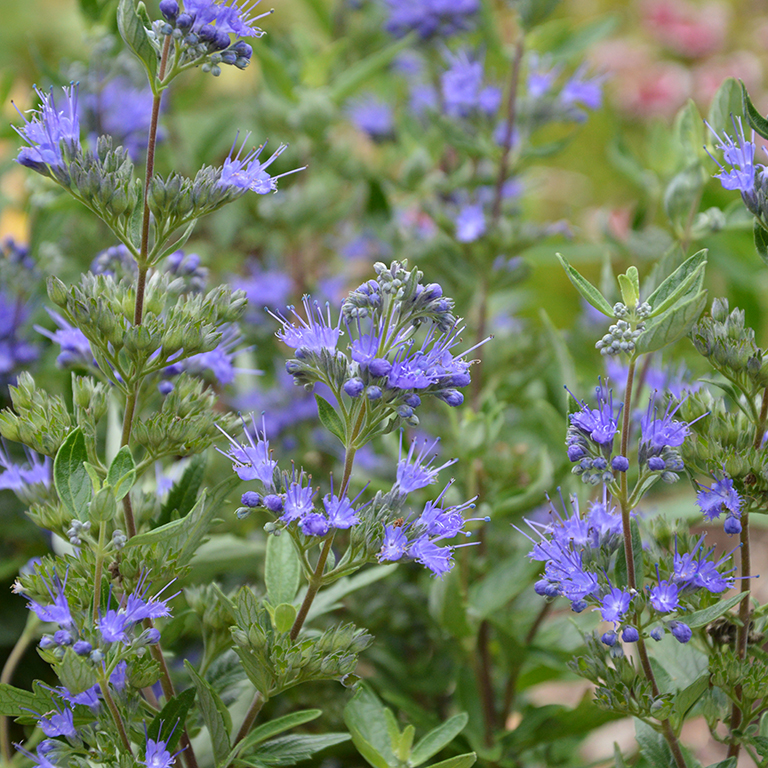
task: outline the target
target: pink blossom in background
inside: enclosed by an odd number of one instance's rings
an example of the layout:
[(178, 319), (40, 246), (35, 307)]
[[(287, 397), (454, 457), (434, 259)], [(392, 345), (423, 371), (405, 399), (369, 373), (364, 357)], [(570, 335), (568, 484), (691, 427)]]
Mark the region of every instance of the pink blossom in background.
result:
[(688, 69), (681, 65), (673, 62), (655, 62), (644, 68), (636, 70), (622, 79), (614, 90), (616, 101), (621, 110), (633, 116), (646, 118), (655, 117), (672, 118), (692, 93), (692, 76)]
[(743, 80), (751, 94), (761, 88), (763, 79), (763, 67), (758, 57), (750, 52), (742, 50), (720, 57), (703, 62), (694, 67), (692, 71), (694, 82), (693, 86), (695, 99), (701, 104), (708, 105), (725, 79), (729, 77)]
[(689, 58), (701, 58), (717, 52), (722, 49), (727, 33), (729, 18), (729, 7), (719, 2), (712, 2), (696, 5), (685, 0), (645, 0), (641, 6), (642, 22), (655, 41), (677, 54)]

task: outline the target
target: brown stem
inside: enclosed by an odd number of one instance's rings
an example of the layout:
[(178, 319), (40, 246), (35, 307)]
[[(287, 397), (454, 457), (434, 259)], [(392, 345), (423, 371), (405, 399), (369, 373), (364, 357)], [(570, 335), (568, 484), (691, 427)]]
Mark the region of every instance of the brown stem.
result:
[(250, 730), (266, 700), (262, 693), (257, 691), (241, 726), (234, 741), (233, 746), (243, 740)]
[(553, 602), (545, 602), (542, 608), (539, 612), (529, 630), (523, 642), (523, 651), (517, 663), (511, 672), (506, 684), (503, 713), (504, 721), (508, 718), (514, 706), (517, 690), (517, 682), (530, 646), (534, 639), (541, 625), (553, 606)]
[[(627, 473), (622, 471), (620, 483), (621, 490), (620, 494), (623, 532), (627, 570), (627, 581), (630, 592), (636, 592), (637, 584), (631, 528)], [(622, 418), (621, 455), (627, 457), (632, 399), (636, 360), (632, 359), (628, 370)], [(661, 721), (662, 731), (678, 768), (687, 768), (679, 742), (669, 720)], [(637, 647), (644, 675), (650, 684), (654, 698), (658, 698), (660, 693), (650, 661), (644, 640), (641, 635), (637, 641)], [(639, 616), (636, 614), (635, 624), (640, 627)]]
[(104, 681), (99, 681), (100, 689), (105, 702), (111, 714), (121, 740), (128, 754), (133, 755), (130, 742), (123, 722), (119, 712), (109, 691), (108, 683)]
[(509, 168), (509, 160), (516, 117), (517, 92), (519, 85), (521, 63), (524, 51), (524, 37), (521, 33), (516, 43), (510, 78), (507, 105), (507, 121), (502, 143), (502, 154), (499, 166), (499, 172), (496, 182), (494, 200), (491, 217), (494, 224), (499, 220), (503, 195), (503, 187)]
[(490, 672), (491, 668), (491, 662), (489, 650), (490, 624), (487, 620), (483, 620), (480, 624), (477, 643), (477, 652), (475, 669), (484, 717), (484, 732), (486, 746), (491, 747), (493, 743), (493, 737), (497, 724), (497, 716), (493, 686)]
[[(741, 517), (742, 528), (740, 533), (741, 553), (740, 575), (741, 579), (741, 591), (743, 598), (739, 605), (739, 613), (740, 625), (737, 630), (736, 649), (739, 659), (743, 661), (746, 657), (748, 645), (750, 614), (750, 603), (749, 599), (751, 570), (751, 554), (749, 530), (749, 515), (746, 511)], [(743, 718), (741, 707), (735, 701), (732, 706), (730, 724), (731, 739), (727, 755), (729, 757), (738, 757), (741, 745), (736, 740), (732, 733), (741, 727)], [(756, 427), (753, 445), (756, 450), (760, 448), (765, 434), (766, 424), (768, 417), (768, 387), (763, 394), (760, 415)], [(734, 690), (737, 699), (742, 700), (742, 687), (739, 683)]]
[[(487, 281), (484, 276), (480, 283), (480, 298), (479, 302), (478, 315), (476, 339), (476, 344), (481, 343), (486, 334), (488, 307), (488, 286)], [(474, 368), (472, 379), (471, 401), (473, 410), (477, 412), (479, 408), (482, 391), (482, 360), (479, 360)]]

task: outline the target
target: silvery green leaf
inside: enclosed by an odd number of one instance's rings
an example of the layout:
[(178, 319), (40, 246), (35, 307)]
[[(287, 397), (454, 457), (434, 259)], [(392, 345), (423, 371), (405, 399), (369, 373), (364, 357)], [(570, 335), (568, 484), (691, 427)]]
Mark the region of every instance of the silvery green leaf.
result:
[(744, 598), (744, 595), (740, 593), (729, 598), (718, 602), (714, 605), (708, 608), (697, 611), (683, 617), (683, 621), (692, 629), (705, 626), (726, 613)]
[(755, 220), (753, 232), (755, 248), (762, 259), (768, 265), (768, 232), (759, 221)]
[(741, 88), (742, 101), (744, 113), (750, 126), (763, 138), (768, 139), (768, 122), (753, 105), (743, 81), (739, 81)]
[(291, 536), (285, 534), (278, 536), (271, 536), (267, 537), (265, 571), (265, 583), (267, 591), (267, 596), (271, 604), (277, 606), (284, 603), (291, 603), (295, 597), (299, 586), (301, 574), (301, 564)]
[(57, 452), (54, 462), (54, 482), (59, 499), (69, 512), (79, 519), (85, 521), (87, 517), (86, 506), (92, 497), (93, 485), (84, 464), (88, 460), (85, 439), (79, 426), (71, 432)]
[(115, 456), (109, 468), (106, 482), (112, 486), (116, 500), (121, 500), (130, 490), (136, 479), (136, 472), (135, 465), (129, 446), (123, 446)]
[(428, 733), (416, 744), (411, 753), (409, 762), (411, 766), (417, 766), (429, 759), (454, 739), (464, 728), (468, 721), (468, 715), (463, 712), (452, 717)]
[[(742, 90), (738, 82), (733, 78), (726, 78), (718, 89), (711, 103), (707, 121), (714, 131), (720, 132), (732, 130), (732, 116), (739, 116), (744, 114)], [(711, 135), (707, 138), (710, 143), (715, 140)]]
[(665, 313), (648, 324), (647, 328), (639, 337), (636, 343), (636, 354), (643, 354), (653, 352), (671, 344), (686, 335), (700, 316), (706, 306), (707, 292), (702, 290), (700, 293), (687, 300), (680, 302), (672, 307)]
[(143, 1), (136, 4), (136, 0), (120, 0), (117, 11), (117, 23), (120, 34), (127, 45), (143, 64), (153, 84), (158, 70), (158, 53), (148, 39), (147, 33), (151, 24)]
[(708, 252), (706, 249), (702, 249), (687, 259), (664, 280), (652, 294), (645, 299), (654, 309), (664, 303), (668, 297), (674, 293), (682, 282), (683, 282), (702, 265), (706, 265)]
[(573, 268), (561, 254), (557, 253), (556, 255), (572, 283), (586, 301), (596, 309), (605, 315), (610, 318), (614, 318), (613, 308), (594, 285), (588, 282), (578, 271)]
[(184, 664), (197, 691), (198, 705), (209, 733), (215, 763), (217, 767), (226, 765), (226, 758), (230, 752), (230, 745), (229, 732), (232, 727), (231, 717), (220, 697), (207, 681), (201, 677), (187, 659)]

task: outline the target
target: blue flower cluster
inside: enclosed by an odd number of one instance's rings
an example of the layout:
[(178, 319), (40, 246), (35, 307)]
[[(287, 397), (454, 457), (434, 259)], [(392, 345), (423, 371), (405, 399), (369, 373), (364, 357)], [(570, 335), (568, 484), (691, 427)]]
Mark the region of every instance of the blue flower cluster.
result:
[[(312, 487), (311, 478), (302, 471), (281, 472), (270, 450), (263, 419), (260, 433), (252, 416), (251, 430), (244, 424), (247, 444), (240, 443), (225, 433), (231, 445), (227, 451), (219, 451), (232, 461), (235, 473), (245, 481), (257, 480), (262, 484), (263, 492), (247, 491), (241, 497), (242, 507), (237, 510), (238, 517), (245, 518), (256, 508), (262, 508), (271, 513), (286, 527), (294, 523), (304, 537), (324, 537), (333, 531), (349, 529), (367, 520), (366, 513), (371, 507), (371, 502), (360, 503), (360, 498), (368, 486), (350, 500), (344, 490), (334, 494), (333, 477), (330, 478), (330, 492), (322, 496), (322, 510), (316, 500), (319, 489)], [(440, 577), (453, 567), (452, 553), (458, 545), (439, 545), (464, 532), (464, 525), (476, 519), (463, 517), (464, 511), (474, 508), (474, 498), (460, 505), (445, 506), (443, 499), (454, 482), (450, 481), (434, 501), (427, 502), (420, 514), (401, 517), (383, 525), (383, 539), (377, 559), (381, 561), (415, 560)], [(424, 441), (420, 449), (414, 440), (406, 456), (402, 455), (402, 442), (395, 483), (389, 495), (400, 509), (409, 494), (435, 483), (439, 472), (456, 462), (455, 458), (434, 467), (435, 442)]]
[[(421, 404), (421, 396), (434, 395), (451, 406), (458, 406), (464, 401), (460, 389), (470, 384), (470, 362), (465, 359), (474, 348), (456, 355), (453, 350), (460, 342), (461, 324), (452, 314), (453, 302), (443, 296), (442, 288), (437, 284), (421, 285), (421, 272), (407, 270), (403, 264), (394, 261), (389, 268), (381, 262), (376, 264), (377, 279), (368, 281), (355, 289), (343, 303), (338, 320), (333, 322), (329, 306), (323, 309), (308, 297), (303, 299), (304, 315), (291, 308), (294, 322), (280, 314), (272, 314), (282, 325), (277, 334), (278, 338), (295, 351), (295, 357), (287, 361), (286, 368), (297, 384), (311, 385), (319, 381), (327, 384), (338, 399), (344, 395), (353, 399), (364, 397), (384, 410), (394, 410), (398, 416), (414, 426), (419, 422), (413, 411)], [(351, 341), (348, 356), (337, 347), (344, 333), (341, 320)], [(420, 336), (419, 329), (426, 325), (426, 332)]]
[(740, 533), (742, 529), (740, 520), (743, 504), (743, 500), (736, 489), (731, 478), (724, 476), (721, 480), (716, 479), (711, 487), (701, 485), (700, 489), (697, 494), (697, 503), (708, 522), (719, 518), (722, 513), (726, 513), (724, 528), (725, 532), (730, 535)]
[(389, 16), (385, 26), (386, 30), (399, 38), (415, 30), (421, 39), (444, 38), (470, 28), (480, 8), (480, 0), (384, 0), (389, 10)]
[[(535, 539), (521, 531), (534, 545), (528, 557), (544, 563), (544, 577), (534, 585), (536, 593), (549, 598), (563, 596), (570, 600), (572, 611), (581, 612), (591, 605), (599, 611), (603, 620), (614, 623), (614, 629), (603, 634), (601, 639), (607, 646), (614, 646), (620, 635), (623, 642), (636, 642), (646, 629), (653, 640), (660, 640), (667, 628), (679, 642), (688, 642), (692, 635), (691, 627), (667, 614), (683, 612), (691, 595), (702, 589), (716, 595), (733, 586), (735, 579), (730, 575), (736, 568), (722, 569), (730, 560), (731, 552), (715, 562), (712, 557), (714, 548), (703, 551), (703, 534), (690, 552), (680, 554), (676, 543), (669, 576), (663, 580), (656, 565), (657, 583), (644, 595), (614, 586), (606, 575), (614, 569), (616, 557), (625, 557), (620, 549), (622, 533), (622, 519), (611, 506), (604, 492), (603, 502), (593, 502), (587, 515), (581, 516), (577, 499), (571, 496), (571, 511), (569, 515), (564, 502), (562, 514), (551, 504), (552, 521), (545, 524), (526, 519), (527, 524), (541, 539)], [(639, 627), (626, 622), (639, 619), (644, 604), (652, 609), (651, 619)], [(629, 615), (634, 603), (634, 616)]]

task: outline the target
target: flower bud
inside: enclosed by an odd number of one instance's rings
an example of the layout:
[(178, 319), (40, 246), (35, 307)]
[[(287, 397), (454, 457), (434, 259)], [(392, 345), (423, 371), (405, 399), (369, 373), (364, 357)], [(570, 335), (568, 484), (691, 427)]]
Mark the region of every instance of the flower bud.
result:
[(629, 467), (629, 462), (627, 458), (620, 455), (618, 455), (612, 458), (611, 465), (612, 469), (619, 472), (626, 472)]
[(616, 643), (618, 638), (616, 632), (610, 631), (605, 633), (601, 636), (601, 640), (605, 645), (609, 647), (613, 647)]
[(248, 491), (243, 494), (241, 498), (241, 503), (245, 506), (250, 508), (254, 508), (258, 507), (262, 505), (262, 500), (261, 495), (257, 493), (252, 491)]
[(353, 398), (357, 398), (361, 395), (365, 388), (364, 382), (358, 378), (353, 378), (346, 381), (343, 386), (343, 389), (346, 394)]
[(177, 0), (161, 0), (159, 7), (161, 13), (169, 22), (173, 22), (176, 20), (179, 13), (179, 6)]
[(742, 526), (738, 518), (732, 515), (725, 519), (724, 528), (725, 533), (730, 535), (742, 533)]
[(51, 301), (58, 306), (64, 308), (67, 303), (67, 289), (64, 283), (58, 278), (54, 276), (49, 276), (46, 283), (48, 295)]
[(83, 656), (90, 654), (93, 649), (91, 644), (88, 641), (81, 640), (74, 643), (73, 648), (74, 652), (78, 655)]
[(265, 496), (263, 500), (264, 506), (270, 511), (276, 514), (283, 511), (283, 501), (282, 497), (276, 494), (270, 494)]
[(622, 641), (630, 643), (636, 642), (639, 638), (639, 634), (638, 630), (634, 627), (629, 626), (625, 627), (622, 633)]
[(669, 628), (672, 634), (678, 642), (684, 644), (690, 641), (692, 634), (691, 628), (686, 624), (677, 621), (673, 621), (669, 623)]

